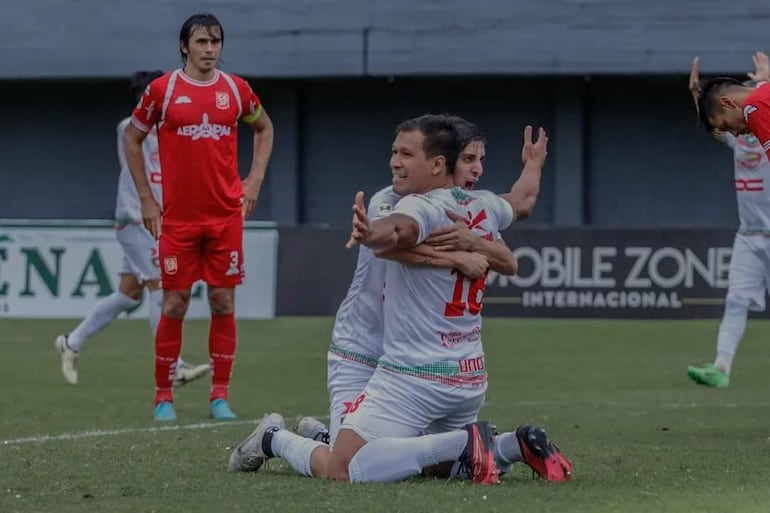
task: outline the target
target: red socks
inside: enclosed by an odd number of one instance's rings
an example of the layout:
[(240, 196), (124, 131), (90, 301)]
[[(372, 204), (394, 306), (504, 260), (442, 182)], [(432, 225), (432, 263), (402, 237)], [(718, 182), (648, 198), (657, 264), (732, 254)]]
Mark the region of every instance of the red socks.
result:
[(155, 405), (165, 401), (173, 402), (173, 378), (175, 371), (175, 366), (181, 350), (183, 320), (171, 318), (161, 315), (155, 338), (155, 380), (156, 384)]
[(212, 383), (210, 401), (217, 399), (227, 399), (236, 346), (236, 323), (234, 313), (221, 315), (212, 315), (211, 319), (209, 337), (209, 349), (212, 365)]

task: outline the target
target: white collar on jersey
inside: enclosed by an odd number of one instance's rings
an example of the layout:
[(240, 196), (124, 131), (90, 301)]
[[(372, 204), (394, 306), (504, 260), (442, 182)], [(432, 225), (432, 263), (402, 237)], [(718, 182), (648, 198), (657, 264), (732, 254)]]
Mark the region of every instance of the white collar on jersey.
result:
[(215, 83), (218, 79), (221, 72), (217, 69), (214, 70), (214, 74), (212, 78), (206, 81), (202, 81), (194, 79), (185, 73), (183, 68), (180, 68), (179, 71), (178, 76), (188, 83), (192, 85), (201, 86), (207, 86)]

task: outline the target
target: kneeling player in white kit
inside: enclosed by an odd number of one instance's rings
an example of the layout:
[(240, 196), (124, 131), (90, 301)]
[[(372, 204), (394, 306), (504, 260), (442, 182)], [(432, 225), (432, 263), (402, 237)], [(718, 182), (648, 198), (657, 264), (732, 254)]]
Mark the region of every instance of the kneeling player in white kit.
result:
[[(119, 178), (115, 215), (117, 239), (124, 251), (120, 283), (117, 291), (99, 301), (90, 312), (71, 333), (56, 337), (55, 346), (61, 357), (61, 370), (68, 383), (77, 384), (78, 380), (77, 361), (79, 352), (87, 340), (105, 328), (122, 313), (138, 306), (144, 289), (148, 288), (151, 331), (154, 335), (160, 318), (162, 293), (159, 283), (160, 277), (157, 242), (143, 226), (138, 194), (127, 166), (123, 142), (125, 130), (131, 119), (125, 118), (117, 126), (118, 154), (121, 170)], [(161, 201), (161, 173), (157, 137), (154, 130), (143, 142), (143, 150), (148, 177), (157, 201)], [(179, 358), (175, 370), (174, 384), (181, 385), (204, 376), (210, 369), (209, 364), (195, 365), (189, 364)], [(160, 71), (139, 71), (132, 74), (129, 88), (136, 103), (150, 82), (164, 73)]]
[[(458, 238), (465, 237), (468, 243), (458, 251), (438, 251), (426, 243), (407, 250), (397, 250), (375, 256), (374, 251), (364, 246), (360, 247), (358, 261), (351, 285), (337, 312), (327, 359), (328, 371), (327, 380), (330, 404), (330, 423), (327, 442), (333, 448), (341, 421), (372, 376), (378, 360), (382, 355), (383, 319), (383, 286), (385, 279), (386, 258), (406, 264), (455, 269), (474, 279), (482, 276), (487, 269), (482, 266), (487, 259), (491, 269), (503, 275), (513, 275), (517, 269), (510, 251), (500, 239), (489, 241), (472, 233), (463, 219), (454, 225)], [(483, 175), (483, 160), (485, 156), (485, 139), (476, 126), (460, 118), (451, 118), (461, 135), (463, 147), (457, 161), (453, 178), (456, 186), (471, 190)], [(395, 193), (391, 185), (374, 194), (368, 205), (368, 217), (373, 220), (388, 216), (401, 196)], [(312, 437), (324, 436), (325, 427), (310, 419), (301, 419), (297, 432)], [(483, 255), (486, 259), (478, 260), (479, 255)]]
[[(702, 367), (688, 366), (687, 374), (695, 383), (718, 388), (729, 387), (731, 368), (734, 356), (744, 334), (749, 311), (765, 311), (765, 297), (770, 287), (770, 163), (758, 139), (751, 133), (735, 136), (726, 132), (713, 132), (714, 137), (733, 149), (736, 193), (740, 225), (735, 237), (729, 271), (728, 289), (723, 316), (718, 333), (715, 361)], [(693, 61), (690, 78), (690, 87), (697, 109), (699, 93), (698, 58)], [(767, 55), (758, 52), (755, 56), (756, 74), (765, 81), (768, 77)]]
[[(385, 347), (379, 366), (364, 392), (348, 405), (338, 447), (331, 454), (330, 469), (325, 469), (327, 453), (316, 442), (296, 440), (297, 436), (280, 429), (282, 419), (275, 414), (267, 417), (249, 438), (234, 451), (230, 470), (256, 470), (265, 459), (273, 455), (283, 456), (299, 471), (307, 475), (357, 481), (393, 481), (418, 473), (426, 466), (441, 462), (463, 461), (476, 482), (497, 482), (497, 473), (489, 423), (475, 423), (486, 386), (486, 371), (480, 345), (480, 301), (485, 278), (469, 280), (456, 271), (427, 269), (388, 263), (385, 293)], [(391, 164), (394, 171), (394, 189), (404, 195), (451, 184), (451, 175), (440, 172), (440, 167), (413, 166), (408, 160), (438, 163), (452, 170), (452, 149), (446, 147), (447, 124), (444, 116), (426, 116), (400, 126)], [(449, 225), (445, 209), (469, 220), (487, 241), (496, 237), (499, 225), (508, 226), (515, 215), (509, 204), (490, 193), (465, 193), (455, 188), (430, 192), (437, 198), (408, 197), (399, 203), (393, 212), (422, 218), (421, 240), (425, 240), (432, 229)], [(504, 441), (511, 448), (512, 458), (524, 459), (541, 473), (549, 474), (548, 462), (558, 456), (540, 428), (523, 426)], [(354, 456), (360, 447), (370, 440), (376, 440), (373, 451), (380, 446), (396, 449), (384, 465), (379, 465), (377, 470), (368, 467), (370, 446)], [(440, 336), (420, 313), (425, 303), (435, 299), (440, 302)], [(411, 437), (426, 431), (449, 431), (464, 428), (446, 435), (453, 440), (451, 448), (424, 451), (436, 445), (446, 444), (445, 435), (426, 436), (418, 441), (383, 437)], [(545, 156), (545, 137), (541, 141), (542, 158), (537, 165), (536, 197), (539, 186), (539, 175)], [(356, 213), (365, 219), (366, 215), (359, 197)], [(410, 213), (408, 203), (428, 201)], [(438, 346), (426, 346), (429, 340), (438, 339)], [(401, 244), (411, 248), (415, 244), (410, 240)], [(402, 442), (408, 445), (396, 448)]]

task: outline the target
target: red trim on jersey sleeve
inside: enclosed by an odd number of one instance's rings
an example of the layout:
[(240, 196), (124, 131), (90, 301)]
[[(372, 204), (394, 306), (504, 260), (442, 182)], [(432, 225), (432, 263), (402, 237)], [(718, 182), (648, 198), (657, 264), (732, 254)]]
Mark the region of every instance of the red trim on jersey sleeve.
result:
[(138, 129), (144, 132), (149, 132), (154, 124), (156, 124), (160, 117), (162, 108), (165, 80), (163, 84), (160, 82), (168, 77), (163, 76), (149, 84), (137, 105), (132, 112), (131, 121)]
[(746, 116), (749, 130), (755, 135), (762, 145), (763, 149), (770, 159), (770, 109), (767, 105), (758, 103), (757, 105), (747, 103), (744, 109), (748, 108)]
[(248, 124), (253, 124), (260, 116), (263, 109), (260, 99), (252, 89), (247, 81), (239, 77), (233, 77), (238, 88), (242, 104), (241, 112), (243, 113), (241, 119)]

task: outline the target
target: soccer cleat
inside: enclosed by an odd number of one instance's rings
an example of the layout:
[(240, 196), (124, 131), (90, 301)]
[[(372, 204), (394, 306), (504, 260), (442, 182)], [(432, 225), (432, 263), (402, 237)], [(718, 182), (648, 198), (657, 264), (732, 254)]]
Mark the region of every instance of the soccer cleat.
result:
[(688, 366), (687, 371), (688, 376), (697, 384), (718, 388), (728, 388), (730, 380), (729, 375), (713, 364), (707, 364), (703, 367)]
[(268, 460), (273, 456), (271, 446), (272, 435), (277, 431), (285, 428), (285, 420), (279, 413), (271, 413), (263, 417), (253, 432), (234, 449), (231, 455), (228, 466), (228, 471), (233, 472), (252, 472), (257, 471)]
[(300, 436), (324, 443), (328, 445), (330, 442), (330, 436), (327, 426), (318, 420), (312, 417), (303, 417), (299, 419), (295, 428), (295, 432)]
[(78, 383), (77, 360), (79, 354), (68, 347), (67, 342), (67, 335), (59, 335), (55, 341), (55, 347), (60, 355), (61, 361), (61, 370), (67, 382), (74, 385)]
[(230, 409), (228, 402), (225, 399), (219, 398), (210, 402), (210, 413), (212, 418), (220, 420), (232, 420), (237, 418), (236, 414)]
[(468, 436), (468, 440), (459, 460), (466, 470), (469, 477), (474, 484), (499, 484), (499, 470), (496, 464), (494, 454), (494, 436), (495, 428), (489, 421), (478, 421), (464, 426)]
[(516, 435), (524, 461), (537, 475), (551, 482), (572, 481), (572, 462), (562, 455), (558, 447), (549, 441), (543, 428), (535, 425), (521, 425), (516, 430)]
[(175, 408), (173, 403), (168, 401), (164, 401), (157, 404), (154, 411), (154, 417), (156, 421), (168, 422), (169, 421), (175, 421), (177, 417), (176, 418)]
[(204, 376), (211, 370), (211, 364), (204, 364), (196, 365), (185, 363), (183, 365), (178, 367), (176, 371), (173, 383), (174, 387), (182, 386), (190, 382), (198, 379)]

